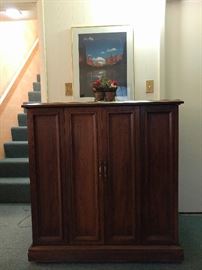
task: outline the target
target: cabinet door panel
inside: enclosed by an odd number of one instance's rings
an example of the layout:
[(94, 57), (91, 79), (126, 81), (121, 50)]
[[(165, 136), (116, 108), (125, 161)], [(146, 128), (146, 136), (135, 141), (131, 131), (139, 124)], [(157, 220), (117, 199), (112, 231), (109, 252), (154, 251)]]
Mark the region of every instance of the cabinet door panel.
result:
[(39, 110), (33, 113), (29, 112), (28, 116), (29, 128), (30, 165), (31, 190), (33, 214), (33, 229), (34, 243), (46, 243), (64, 242), (62, 198), (62, 186), (61, 143), (62, 140), (61, 123), (62, 116), (59, 110), (53, 110), (50, 112), (47, 110)]
[(144, 165), (144, 179), (142, 183), (142, 207), (141, 211), (142, 221), (142, 241), (149, 243), (175, 243), (177, 240), (177, 195), (178, 191), (177, 180), (177, 165), (178, 161), (177, 156), (177, 110), (173, 107), (168, 107), (164, 106), (164, 107), (147, 108), (143, 114), (144, 132), (143, 142), (144, 148), (144, 158), (142, 162)]
[(108, 166), (107, 171), (108, 169), (105, 187), (106, 194), (105, 209), (105, 233), (106, 241), (110, 243), (118, 242), (123, 243), (133, 242), (135, 239), (135, 217), (136, 213), (135, 190), (135, 174), (136, 138), (136, 132), (137, 130), (135, 126), (137, 122), (136, 115), (134, 109), (116, 110), (107, 111), (106, 117), (107, 129), (107, 133), (106, 144), (107, 154), (106, 158)]
[(96, 111), (82, 110), (75, 110), (71, 109), (71, 111), (66, 110), (66, 134), (67, 144), (69, 145), (68, 156), (68, 175), (70, 176), (71, 196), (71, 207), (70, 211), (71, 221), (71, 230), (70, 235), (72, 242), (96, 242), (100, 241), (100, 232), (101, 228), (100, 221), (100, 213), (98, 167), (98, 162), (99, 158), (98, 153), (98, 144), (97, 115)]

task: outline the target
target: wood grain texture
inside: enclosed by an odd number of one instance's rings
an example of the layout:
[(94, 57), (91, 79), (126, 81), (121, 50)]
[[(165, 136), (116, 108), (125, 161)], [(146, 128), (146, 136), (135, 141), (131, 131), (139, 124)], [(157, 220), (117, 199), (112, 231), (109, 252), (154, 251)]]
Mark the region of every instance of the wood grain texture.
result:
[(27, 106), (28, 112), (29, 145), (32, 211), (33, 243), (28, 252), (29, 260), (46, 262), (57, 261), (80, 261), (85, 262), (108, 261), (159, 261), (180, 262), (183, 258), (183, 252), (178, 242), (178, 105), (183, 102), (159, 102), (131, 104), (115, 103), (71, 104), (47, 105)]
[(46, 243), (47, 242), (63, 242), (64, 238), (63, 229), (63, 219), (62, 196), (62, 169), (61, 160), (62, 162), (61, 153), (61, 143), (62, 139), (61, 137), (60, 122), (62, 117), (60, 112), (56, 110), (49, 111), (45, 110), (45, 111), (30, 112), (28, 115), (29, 135), (30, 170), (30, 175), (32, 195), (33, 228), (34, 242)]
[(153, 262), (180, 263), (183, 259), (183, 250), (179, 246), (171, 245), (154, 245), (156, 246), (148, 245), (141, 246), (137, 245), (136, 246), (132, 245), (113, 245), (85, 246), (79, 245), (81, 246), (44, 246), (30, 247), (28, 255), (30, 261), (43, 262), (83, 262)]
[(178, 240), (177, 229), (178, 224), (177, 221), (177, 197), (178, 183), (176, 171), (177, 157), (177, 134), (176, 109), (169, 106), (165, 106), (162, 108), (154, 107), (146, 108), (143, 112), (142, 116), (144, 138), (143, 136), (144, 154), (143, 162), (144, 166), (144, 173), (142, 187), (142, 240), (147, 243), (170, 244), (176, 244)]
[(100, 241), (100, 209), (99, 194), (98, 161), (99, 160), (98, 153), (98, 141), (97, 118), (97, 114), (95, 110), (87, 111), (84, 110), (80, 112), (77, 110), (73, 112), (66, 111), (65, 126), (69, 126), (69, 129), (66, 134), (67, 143), (69, 146), (67, 155), (69, 155), (69, 169), (71, 196), (71, 203), (70, 218), (71, 228), (70, 237), (72, 242)]
[(105, 228), (106, 236), (105, 234), (106, 241), (111, 243), (115, 242), (120, 243), (134, 242), (135, 240), (136, 229), (135, 222), (136, 222), (134, 213), (136, 213), (135, 190), (135, 185), (136, 181), (135, 176), (135, 166), (136, 154), (135, 150), (136, 146), (136, 139), (135, 135), (136, 131), (135, 125), (136, 121), (136, 116), (133, 109), (118, 110), (108, 109), (106, 113), (106, 125), (105, 130), (107, 131), (106, 136), (107, 136), (106, 141), (107, 178), (105, 182), (106, 191), (105, 198)]

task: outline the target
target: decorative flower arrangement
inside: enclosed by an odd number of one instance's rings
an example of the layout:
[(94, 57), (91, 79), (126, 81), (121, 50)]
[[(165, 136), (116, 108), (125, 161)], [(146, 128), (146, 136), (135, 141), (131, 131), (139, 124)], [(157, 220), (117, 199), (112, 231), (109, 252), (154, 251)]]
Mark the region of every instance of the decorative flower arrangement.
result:
[(111, 80), (104, 77), (100, 78), (102, 79), (97, 79), (97, 80), (93, 82), (92, 87), (93, 85), (93, 89), (94, 93), (96, 91), (116, 91), (118, 86), (118, 84), (116, 80)]

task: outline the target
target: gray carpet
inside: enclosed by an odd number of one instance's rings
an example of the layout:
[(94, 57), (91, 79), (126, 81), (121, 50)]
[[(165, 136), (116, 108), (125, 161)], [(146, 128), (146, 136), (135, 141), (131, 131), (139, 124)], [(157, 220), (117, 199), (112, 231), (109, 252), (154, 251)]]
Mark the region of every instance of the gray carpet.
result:
[(37, 264), (28, 262), (27, 257), (27, 250), (31, 243), (31, 231), (30, 208), (29, 204), (0, 204), (0, 270), (52, 270), (56, 269), (61, 270), (106, 270), (177, 270), (202, 270), (202, 215), (180, 215), (180, 241), (185, 253), (185, 261), (181, 264), (156, 264), (147, 263), (149, 264), (131, 263), (116, 263), (94, 264), (96, 263), (88, 264), (63, 264), (65, 263), (57, 264)]

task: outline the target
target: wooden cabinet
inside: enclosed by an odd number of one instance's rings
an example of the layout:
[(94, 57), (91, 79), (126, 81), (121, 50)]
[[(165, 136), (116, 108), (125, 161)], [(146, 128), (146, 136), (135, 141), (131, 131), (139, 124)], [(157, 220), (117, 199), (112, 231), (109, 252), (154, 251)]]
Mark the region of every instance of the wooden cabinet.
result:
[(28, 252), (29, 260), (36, 261), (163, 261), (180, 262), (183, 258), (183, 251), (179, 245), (178, 238), (178, 106), (182, 101), (136, 102), (118, 103), (86, 103), (32, 104), (22, 105), (28, 109), (28, 119), (30, 166), (33, 243)]

